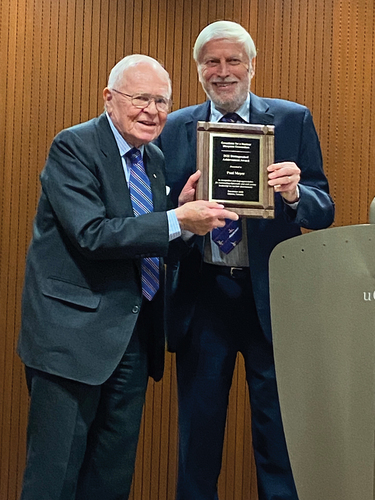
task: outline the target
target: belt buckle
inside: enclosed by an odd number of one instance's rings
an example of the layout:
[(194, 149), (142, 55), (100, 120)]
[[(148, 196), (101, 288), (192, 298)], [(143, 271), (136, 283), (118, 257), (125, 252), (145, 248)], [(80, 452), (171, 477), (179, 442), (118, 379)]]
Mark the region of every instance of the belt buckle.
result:
[(241, 271), (244, 269), (241, 267), (230, 267), (230, 276), (235, 279), (236, 279), (236, 274), (235, 276), (236, 271)]

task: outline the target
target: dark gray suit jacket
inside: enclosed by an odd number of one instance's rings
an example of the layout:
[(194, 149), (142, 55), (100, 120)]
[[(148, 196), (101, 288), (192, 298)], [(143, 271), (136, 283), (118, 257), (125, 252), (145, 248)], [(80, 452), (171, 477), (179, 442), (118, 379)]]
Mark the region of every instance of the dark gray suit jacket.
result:
[[(155, 212), (137, 217), (133, 216), (132, 206), (119, 151), (105, 114), (99, 117), (60, 132), (53, 141), (45, 167), (41, 175), (42, 191), (34, 224), (33, 238), (28, 252), (22, 306), (22, 323), (18, 346), (19, 354), (26, 365), (43, 371), (90, 384), (100, 384), (110, 376), (126, 349), (139, 315), (142, 301), (140, 266), (142, 257), (167, 255), (169, 243), (168, 224), (166, 212), (166, 193), (163, 156), (156, 146), (150, 144), (145, 147), (145, 165), (150, 179)], [(150, 305), (148, 315), (141, 314), (143, 328), (147, 330), (150, 353), (150, 373), (156, 380), (162, 376), (164, 357), (164, 344), (162, 293), (158, 292)]]
[[(271, 341), (271, 331), (268, 276), (268, 263), (270, 254), (275, 246), (282, 241), (301, 234), (301, 227), (312, 229), (326, 228), (333, 222), (334, 212), (334, 205), (329, 194), (328, 183), (323, 171), (321, 151), (318, 139), (310, 112), (306, 107), (286, 100), (261, 98), (251, 93), (249, 122), (254, 124), (275, 125), (275, 162), (294, 161), (301, 170), (300, 200), (297, 210), (293, 210), (284, 203), (279, 192), (275, 196), (275, 220), (247, 219), (248, 251), (252, 283), (258, 315), (266, 337)], [(171, 187), (172, 200), (176, 203), (178, 195), (187, 179), (196, 169), (196, 153), (197, 121), (209, 121), (210, 111), (210, 101), (200, 105), (184, 108), (169, 115), (166, 126), (156, 143), (164, 153), (166, 165), (167, 184)], [(200, 281), (200, 272), (203, 248), (203, 238), (197, 237), (188, 257), (178, 262), (170, 262), (167, 269), (168, 287), (168, 309), (167, 320), (169, 348), (175, 350), (181, 337), (187, 332), (194, 310), (195, 301)], [(290, 282), (285, 286), (293, 286)]]

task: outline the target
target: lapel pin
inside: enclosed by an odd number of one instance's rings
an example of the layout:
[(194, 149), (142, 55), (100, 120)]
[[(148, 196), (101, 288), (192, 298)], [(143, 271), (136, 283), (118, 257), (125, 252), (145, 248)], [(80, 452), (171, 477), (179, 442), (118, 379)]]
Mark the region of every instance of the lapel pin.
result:
[(155, 179), (157, 178), (156, 174), (154, 173), (152, 174)]

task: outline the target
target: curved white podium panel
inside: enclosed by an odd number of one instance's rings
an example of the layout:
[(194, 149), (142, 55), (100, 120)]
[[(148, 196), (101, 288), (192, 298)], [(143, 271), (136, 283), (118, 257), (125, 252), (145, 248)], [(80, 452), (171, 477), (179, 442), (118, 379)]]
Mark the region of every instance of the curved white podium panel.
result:
[(276, 370), (283, 422), (293, 471), (300, 500), (374, 500), (375, 340), (375, 225), (359, 225), (334, 228), (313, 232), (283, 242), (274, 249), (270, 259), (270, 297)]

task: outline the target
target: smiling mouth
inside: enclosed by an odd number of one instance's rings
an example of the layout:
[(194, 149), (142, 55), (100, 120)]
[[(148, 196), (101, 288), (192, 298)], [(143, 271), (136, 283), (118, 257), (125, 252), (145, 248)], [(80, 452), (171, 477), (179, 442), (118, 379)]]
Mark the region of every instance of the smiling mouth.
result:
[(138, 123), (147, 127), (155, 127), (157, 124), (154, 122), (139, 121)]
[(222, 89), (226, 89), (230, 88), (234, 85), (238, 83), (236, 82), (212, 82), (213, 85), (217, 88)]

